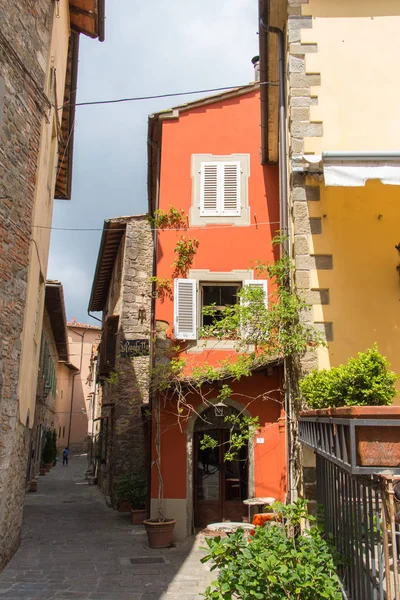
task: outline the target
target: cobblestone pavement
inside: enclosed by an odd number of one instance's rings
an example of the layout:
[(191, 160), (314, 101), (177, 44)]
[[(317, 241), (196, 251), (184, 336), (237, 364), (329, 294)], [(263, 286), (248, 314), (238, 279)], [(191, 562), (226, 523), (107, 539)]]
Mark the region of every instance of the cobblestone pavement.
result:
[[(0, 600), (196, 600), (215, 576), (206, 566), (200, 563), (202, 542), (199, 536), (191, 538), (183, 544), (171, 549), (159, 550), (149, 550), (144, 526), (131, 526), (128, 514), (116, 512), (107, 507), (96, 486), (88, 486), (83, 478), (87, 465), (85, 456), (72, 456), (68, 468), (59, 464), (45, 476), (38, 478), (38, 492), (27, 493), (21, 544), (19, 549), (0, 576)], [(147, 559), (140, 564), (132, 564), (131, 560), (140, 557)]]

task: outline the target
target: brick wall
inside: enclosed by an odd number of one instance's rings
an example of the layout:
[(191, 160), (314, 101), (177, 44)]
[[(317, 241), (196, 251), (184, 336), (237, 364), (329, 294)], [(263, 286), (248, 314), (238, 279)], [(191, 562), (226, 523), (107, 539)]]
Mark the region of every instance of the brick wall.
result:
[(48, 103), (43, 93), (54, 6), (49, 0), (0, 0), (0, 76), (4, 84), (4, 94), (0, 116), (0, 424), (0, 568), (5, 564), (17, 546), (21, 522), (29, 435), (24, 425), (19, 422), (17, 389), (19, 372), (20, 344), (26, 295), (33, 204), (42, 118), (47, 113)]

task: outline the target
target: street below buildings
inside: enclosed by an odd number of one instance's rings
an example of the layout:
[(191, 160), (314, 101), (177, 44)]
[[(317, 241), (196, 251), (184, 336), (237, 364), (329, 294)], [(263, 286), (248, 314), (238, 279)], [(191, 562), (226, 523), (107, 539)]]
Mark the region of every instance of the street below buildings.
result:
[(0, 600), (171, 600), (195, 600), (216, 576), (199, 562), (204, 553), (199, 549), (203, 544), (200, 537), (192, 537), (183, 544), (164, 550), (152, 550), (148, 547), (146, 534), (143, 526), (131, 526), (129, 514), (116, 512), (108, 507), (96, 486), (89, 486), (84, 478), (87, 462), (86, 456), (71, 456), (68, 468), (59, 463), (44, 477), (38, 477), (38, 492), (27, 493), (20, 547), (0, 576)]

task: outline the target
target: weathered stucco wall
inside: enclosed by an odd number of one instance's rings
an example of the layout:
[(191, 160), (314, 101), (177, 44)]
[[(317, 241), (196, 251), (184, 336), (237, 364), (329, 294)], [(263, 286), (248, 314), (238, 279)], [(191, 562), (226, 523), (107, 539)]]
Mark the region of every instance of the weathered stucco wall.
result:
[[(45, 94), (49, 59), (49, 52), (55, 5), (47, 0), (28, 1), (24, 0), (0, 0), (0, 63), (2, 67), (0, 79), (4, 84), (3, 108), (0, 117), (0, 146), (1, 150), (0, 181), (0, 278), (0, 421), (2, 426), (0, 432), (0, 568), (8, 559), (17, 546), (22, 514), (29, 435), (25, 425), (32, 427), (35, 399), (30, 390), (28, 403), (24, 400), (19, 406), (18, 385), (21, 345), (21, 337), (27, 292), (33, 212), (36, 195), (38, 159), (43, 120), (49, 117), (49, 103)], [(34, 338), (36, 308), (41, 316), (36, 322), (36, 326), (40, 331), (43, 306), (44, 287), (37, 301), (40, 276), (38, 271), (33, 275), (35, 295), (31, 333)], [(26, 376), (35, 390), (37, 372), (28, 369)], [(33, 363), (37, 367), (36, 356), (30, 356)]]

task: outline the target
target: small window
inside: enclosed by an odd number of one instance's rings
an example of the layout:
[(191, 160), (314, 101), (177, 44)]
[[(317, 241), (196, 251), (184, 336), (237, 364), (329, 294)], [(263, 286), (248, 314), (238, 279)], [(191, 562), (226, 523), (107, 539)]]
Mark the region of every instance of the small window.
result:
[(200, 216), (240, 216), (241, 207), (240, 202), (240, 173), (241, 175), (240, 161), (224, 162), (201, 162)]
[(60, 394), (60, 398), (63, 399), (63, 390), (61, 390)]
[(59, 428), (58, 437), (60, 440), (61, 436), (61, 426)]
[[(241, 283), (200, 283), (201, 297), (201, 322), (202, 326), (207, 326), (211, 325), (217, 321), (222, 319), (224, 311), (227, 307), (232, 306), (238, 303), (238, 292), (241, 287)], [(214, 305), (216, 311), (211, 315), (203, 315), (203, 308), (211, 306)]]
[(64, 439), (65, 435), (65, 426), (63, 426), (62, 436)]

